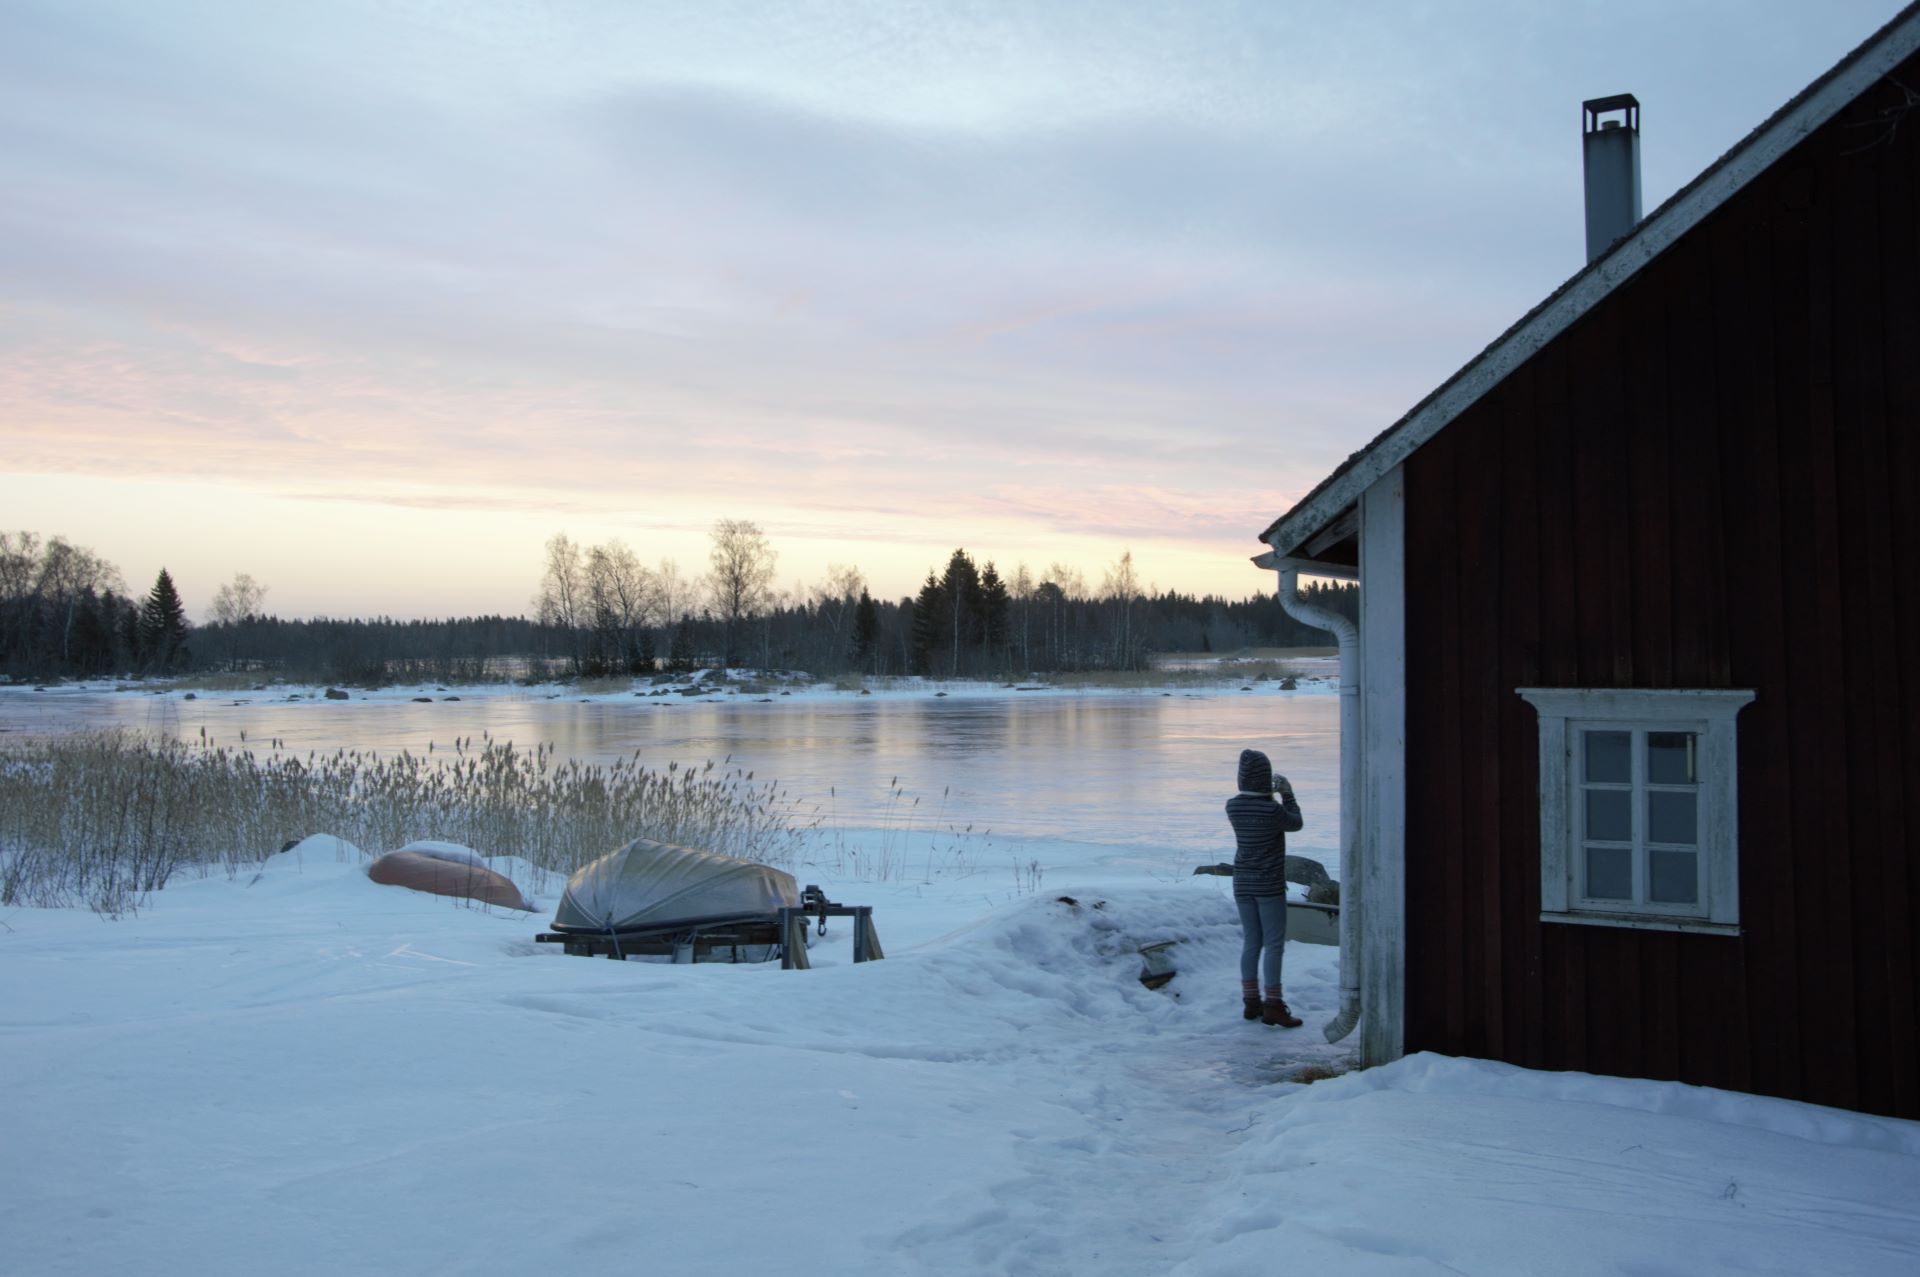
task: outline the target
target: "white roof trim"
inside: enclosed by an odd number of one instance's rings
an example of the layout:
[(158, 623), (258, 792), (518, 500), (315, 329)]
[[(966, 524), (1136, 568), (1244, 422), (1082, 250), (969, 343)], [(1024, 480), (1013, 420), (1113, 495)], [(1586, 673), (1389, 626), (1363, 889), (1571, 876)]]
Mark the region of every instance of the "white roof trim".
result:
[(1832, 71), (1826, 81), (1794, 103), (1646, 220), (1613, 248), (1360, 453), (1347, 468), (1275, 522), (1263, 537), (1279, 554), (1288, 555), (1358, 500), (1359, 496), (1516, 369), (1861, 94), (1920, 49), (1920, 5), (1913, 5)]

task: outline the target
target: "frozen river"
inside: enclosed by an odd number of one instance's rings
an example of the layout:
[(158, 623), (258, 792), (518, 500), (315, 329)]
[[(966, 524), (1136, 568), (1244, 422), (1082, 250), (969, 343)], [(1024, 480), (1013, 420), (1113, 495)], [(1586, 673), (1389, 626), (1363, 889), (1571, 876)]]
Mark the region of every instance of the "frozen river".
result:
[(761, 780), (778, 779), (805, 812), (817, 807), (825, 827), (967, 828), (1016, 854), (1026, 841), (1061, 840), (1137, 847), (1172, 870), (1232, 856), (1221, 804), (1233, 793), (1236, 755), (1246, 745), (1264, 749), (1294, 782), (1309, 823), (1291, 843), (1332, 863), (1337, 842), (1337, 696), (1324, 684), (1295, 692), (1226, 690), (1079, 694), (1064, 692), (862, 696), (812, 691), (774, 700), (604, 697), (548, 699), (542, 692), (463, 693), (461, 700), (414, 703), (405, 695), (337, 702), (238, 696), (7, 690), (0, 693), (0, 743), (47, 732), (114, 727), (199, 739), (266, 752), (276, 740), (289, 752), (444, 750), (455, 737), (490, 735), (524, 746), (550, 742), (560, 757), (601, 762), (636, 753), (652, 768), (730, 758)]

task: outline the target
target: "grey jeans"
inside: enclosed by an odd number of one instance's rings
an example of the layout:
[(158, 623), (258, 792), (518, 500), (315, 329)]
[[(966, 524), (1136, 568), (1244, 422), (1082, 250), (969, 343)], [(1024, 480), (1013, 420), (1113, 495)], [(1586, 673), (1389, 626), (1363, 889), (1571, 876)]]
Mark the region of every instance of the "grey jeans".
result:
[(1254, 981), (1257, 975), (1263, 990), (1279, 990), (1282, 986), (1282, 961), (1287, 928), (1287, 902), (1283, 896), (1235, 899), (1243, 930), (1243, 946), (1240, 965), (1242, 982)]

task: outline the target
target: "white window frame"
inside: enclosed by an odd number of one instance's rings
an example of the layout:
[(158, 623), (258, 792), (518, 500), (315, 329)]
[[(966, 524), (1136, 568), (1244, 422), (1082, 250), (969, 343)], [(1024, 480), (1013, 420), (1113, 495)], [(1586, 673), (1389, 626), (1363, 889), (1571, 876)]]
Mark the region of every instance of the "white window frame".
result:
[[(1542, 921), (1730, 935), (1739, 935), (1736, 715), (1755, 698), (1752, 690), (1687, 689), (1681, 690), (1525, 688), (1516, 690), (1538, 713)], [(1584, 901), (1579, 894), (1583, 842), (1579, 825), (1581, 774), (1577, 757), (1581, 729), (1646, 732), (1692, 732), (1698, 735), (1697, 847), (1700, 858), (1700, 899), (1695, 905)], [(1646, 791), (1636, 736), (1633, 791), (1637, 798)]]

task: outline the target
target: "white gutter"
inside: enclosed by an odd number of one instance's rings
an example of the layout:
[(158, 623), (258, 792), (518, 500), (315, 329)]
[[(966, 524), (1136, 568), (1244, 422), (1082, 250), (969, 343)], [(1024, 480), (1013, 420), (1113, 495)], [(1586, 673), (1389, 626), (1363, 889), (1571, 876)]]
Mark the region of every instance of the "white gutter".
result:
[(1306, 602), (1297, 592), (1300, 573), (1358, 581), (1357, 569), (1290, 558), (1271, 552), (1255, 557), (1255, 565), (1277, 571), (1279, 603), (1289, 616), (1304, 624), (1333, 633), (1338, 645), (1340, 668), (1340, 1010), (1323, 1028), (1327, 1041), (1338, 1042), (1354, 1031), (1361, 1014), (1360, 918), (1363, 909), (1360, 835), (1362, 802), (1359, 637), (1356, 625), (1342, 615)]

